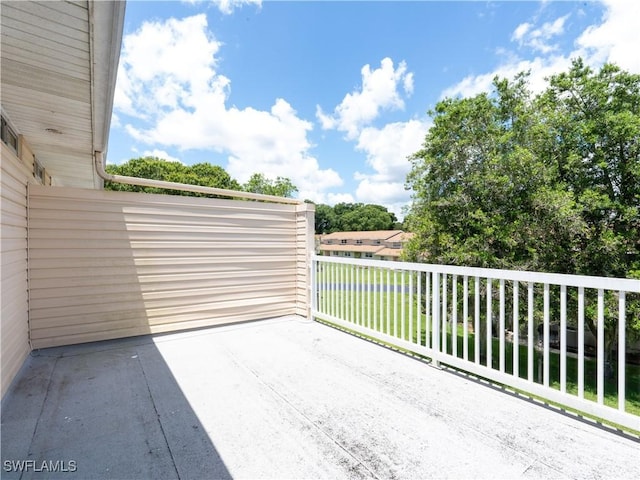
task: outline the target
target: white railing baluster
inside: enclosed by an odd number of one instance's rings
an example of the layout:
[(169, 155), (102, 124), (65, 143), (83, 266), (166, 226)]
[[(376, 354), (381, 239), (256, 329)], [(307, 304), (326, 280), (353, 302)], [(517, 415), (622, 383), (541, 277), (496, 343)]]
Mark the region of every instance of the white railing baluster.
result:
[(359, 318), (359, 324), (363, 326), (366, 325), (366, 312), (365, 308), (366, 304), (366, 295), (367, 285), (365, 280), (366, 276), (366, 273), (363, 267), (359, 267), (359, 274), (360, 280), (358, 286), (360, 312), (358, 316)]
[(368, 284), (367, 295), (367, 327), (372, 329), (372, 286), (373, 288), (372, 282), (371, 267), (367, 267), (367, 280)]
[(377, 287), (379, 305), (378, 314), (378, 327), (377, 327), (380, 332), (384, 332), (384, 321), (383, 323), (384, 315), (383, 316), (384, 309), (384, 297), (383, 293), (384, 291), (383, 287), (384, 277), (383, 270), (379, 269), (378, 289)]
[(384, 294), (383, 296), (384, 288), (384, 271), (380, 268), (378, 271), (378, 286), (376, 289), (378, 297), (378, 332), (384, 332)]
[(468, 361), (468, 299), (469, 295), (468, 282), (468, 276), (464, 275), (463, 280), (463, 323), (463, 359)]
[(348, 304), (347, 277), (347, 265), (340, 265), (339, 274), (341, 278), (340, 283), (340, 296), (339, 301), (341, 308), (341, 318), (347, 321)]
[(394, 314), (393, 319), (393, 334), (396, 338), (398, 335), (398, 271), (394, 269), (394, 273), (393, 278), (394, 278), (393, 287), (393, 310)]
[(387, 311), (386, 318), (386, 329), (385, 333), (391, 336), (391, 273), (388, 268), (386, 271), (386, 293), (387, 291), (386, 300), (386, 307)]
[(331, 301), (333, 302), (332, 311), (334, 316), (338, 316), (340, 311), (339, 309), (339, 305), (345, 302), (338, 302), (339, 295), (340, 281), (339, 275), (340, 271), (339, 268), (342, 268), (342, 265), (337, 264), (333, 263), (333, 270), (331, 273), (331, 277), (333, 284), (333, 297)]
[(492, 279), (487, 277), (486, 294), (486, 363), (487, 367), (492, 368)]
[(514, 280), (513, 285), (513, 323), (512, 327), (513, 337), (513, 347), (512, 351), (513, 369), (513, 375), (519, 378), (519, 341), (520, 343), (519, 335), (519, 282)]
[(453, 275), (452, 280), (452, 316), (451, 327), (452, 349), (452, 355), (456, 357), (458, 356), (457, 349), (457, 292), (457, 275)]
[(416, 338), (416, 342), (419, 346), (423, 343), (421, 341), (421, 337), (422, 309), (422, 272), (417, 272), (417, 307)]
[(567, 293), (566, 286), (562, 284), (560, 291), (560, 390), (562, 393), (566, 393), (567, 356), (567, 344), (566, 339), (567, 335), (566, 328)]
[(360, 308), (360, 295), (359, 297), (360, 289), (360, 267), (354, 267), (354, 283), (353, 287), (354, 295), (354, 306), (355, 314), (354, 312), (353, 323), (360, 324), (361, 315)]
[(626, 312), (626, 308), (625, 304), (626, 300), (626, 291), (619, 291), (618, 333), (618, 409), (622, 412), (624, 412), (626, 408), (626, 354), (626, 320), (625, 316)]
[(548, 283), (544, 283), (543, 306), (543, 377), (543, 385), (548, 388), (550, 380), (549, 355), (550, 316), (550, 287)]
[(365, 326), (367, 317), (366, 314), (366, 305), (367, 295), (366, 293), (368, 289), (366, 279), (366, 271), (361, 266), (360, 271), (360, 276), (361, 280), (359, 284), (360, 308), (359, 321), (362, 326)]
[(447, 304), (447, 289), (448, 281), (447, 274), (442, 274), (442, 302), (441, 325), (441, 342), (440, 351), (446, 354), (447, 352), (447, 321), (448, 317)]
[(476, 364), (480, 363), (480, 340), (481, 335), (480, 322), (480, 304), (481, 300), (480, 295), (480, 277), (476, 276), (474, 282), (474, 327), (474, 360)]
[(584, 301), (585, 297), (584, 292), (584, 287), (579, 287), (578, 292), (578, 398), (584, 398), (584, 332)]
[(406, 322), (405, 312), (406, 308), (405, 295), (406, 295), (405, 290), (405, 272), (401, 270), (400, 281), (400, 287), (399, 296), (401, 304), (401, 312), (400, 316), (401, 326), (401, 330), (400, 337), (405, 340), (406, 328), (405, 326)]
[(433, 271), (432, 300), (433, 303), (432, 308), (432, 346), (433, 350), (436, 355), (436, 366), (439, 366), (440, 350), (439, 340), (440, 318), (439, 319), (440, 311), (440, 296), (439, 273)]
[(505, 369), (505, 280), (500, 278), (499, 287), (499, 351), (499, 371), (504, 373)]
[(409, 336), (408, 341), (413, 343), (413, 326), (414, 322), (413, 313), (413, 284), (414, 272), (409, 272), (409, 329), (408, 327), (409, 332)]
[(530, 382), (534, 381), (534, 331), (533, 318), (534, 320), (534, 287), (533, 282), (528, 282), (528, 315), (527, 319), (528, 325), (527, 352), (527, 378)]
[(382, 288), (382, 270), (378, 268), (375, 269), (374, 274), (376, 284), (374, 292), (375, 299), (374, 302), (378, 307), (378, 308), (374, 310), (377, 314), (374, 319), (375, 330), (382, 332), (383, 331), (382, 324), (383, 311)]
[(604, 402), (604, 349), (605, 345), (604, 326), (604, 289), (598, 289), (597, 320), (597, 401), (601, 406)]
[(355, 323), (355, 286), (354, 281), (355, 271), (355, 267), (351, 266), (349, 270), (349, 285), (350, 295), (349, 293), (350, 301), (350, 316), (349, 320), (353, 323)]
[(432, 322), (431, 311), (431, 274), (427, 271), (425, 274), (425, 339), (425, 346), (427, 347), (431, 346), (431, 334), (430, 336)]

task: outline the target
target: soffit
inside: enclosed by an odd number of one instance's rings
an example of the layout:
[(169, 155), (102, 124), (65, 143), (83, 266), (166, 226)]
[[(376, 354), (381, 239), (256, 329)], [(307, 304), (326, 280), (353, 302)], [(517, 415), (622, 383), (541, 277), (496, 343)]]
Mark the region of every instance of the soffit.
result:
[(107, 139), (124, 14), (124, 3), (116, 2), (58, 1), (48, 2), (3, 1), (1, 12), (1, 57), (2, 107), (17, 133), (23, 135), (39, 161), (52, 177), (55, 185), (96, 188), (102, 184), (93, 167), (93, 154), (95, 150), (106, 150)]

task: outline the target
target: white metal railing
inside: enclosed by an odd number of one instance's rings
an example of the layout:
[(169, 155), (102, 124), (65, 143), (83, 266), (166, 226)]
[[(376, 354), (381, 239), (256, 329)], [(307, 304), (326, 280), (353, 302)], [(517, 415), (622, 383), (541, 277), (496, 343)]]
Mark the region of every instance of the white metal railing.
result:
[(640, 366), (628, 362), (627, 326), (640, 312), (640, 280), (611, 278), (357, 259), (313, 255), (312, 260), (312, 285), (311, 306), (312, 316), (428, 357), (437, 365), (441, 363), (607, 420), (640, 432)]

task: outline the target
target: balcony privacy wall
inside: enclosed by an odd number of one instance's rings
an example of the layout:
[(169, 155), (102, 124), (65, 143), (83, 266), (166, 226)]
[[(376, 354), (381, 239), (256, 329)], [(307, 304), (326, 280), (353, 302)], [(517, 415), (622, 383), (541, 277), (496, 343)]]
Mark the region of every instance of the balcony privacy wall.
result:
[(33, 347), (38, 348), (193, 328), (293, 314), (306, 314), (307, 276), (307, 249), (313, 210), (305, 205), (287, 205), (251, 201), (61, 188), (33, 187), (29, 194), (29, 240), (30, 334)]
[(0, 252), (1, 287), (0, 320), (1, 342), (0, 346), (1, 364), (1, 395), (3, 396), (15, 375), (22, 365), (29, 352), (28, 333), (27, 247), (27, 184), (31, 174), (26, 167), (4, 143), (0, 141), (1, 147), (0, 168), (1, 222), (2, 228)]

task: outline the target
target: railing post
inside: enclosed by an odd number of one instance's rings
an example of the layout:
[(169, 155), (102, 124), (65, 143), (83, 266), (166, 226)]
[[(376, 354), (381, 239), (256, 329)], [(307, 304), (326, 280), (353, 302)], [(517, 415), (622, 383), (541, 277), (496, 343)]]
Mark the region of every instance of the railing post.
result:
[(314, 220), (315, 216), (315, 205), (311, 203), (304, 203), (296, 205), (295, 211), (296, 219), (296, 257), (295, 259), (297, 272), (296, 305), (295, 310), (296, 314), (303, 316), (309, 319), (313, 319), (312, 308), (313, 297), (317, 294), (316, 287), (312, 280), (311, 268), (313, 267), (312, 256), (315, 252), (315, 224)]

